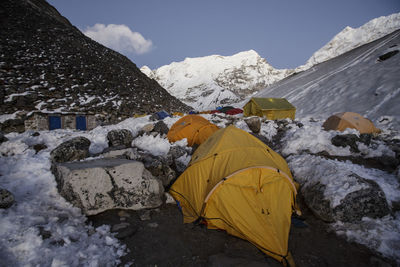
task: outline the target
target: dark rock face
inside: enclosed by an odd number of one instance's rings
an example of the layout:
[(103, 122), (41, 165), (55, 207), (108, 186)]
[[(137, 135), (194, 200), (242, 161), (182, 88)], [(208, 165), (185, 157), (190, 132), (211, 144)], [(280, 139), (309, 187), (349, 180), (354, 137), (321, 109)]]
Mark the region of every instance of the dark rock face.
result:
[(359, 182), (364, 184), (368, 186), (368, 187), (351, 193), (346, 196), (341, 202), (340, 206), (335, 207), (333, 211), (337, 219), (346, 222), (351, 222), (360, 221), (364, 216), (372, 218), (379, 218), (384, 216), (390, 213), (390, 209), (386, 200), (385, 194), (384, 193), (377, 183), (371, 180), (365, 179), (357, 175), (353, 175)]
[(110, 147), (119, 146), (121, 146), (130, 147), (133, 140), (133, 136), (131, 132), (129, 130), (125, 129), (121, 129), (119, 130), (111, 130), (107, 135), (108, 143)]
[(359, 152), (357, 143), (355, 143), (359, 140), (356, 134), (347, 134), (345, 135), (337, 135), (331, 139), (331, 143), (336, 146), (339, 147), (344, 147), (349, 146), (351, 152)]
[(333, 208), (330, 200), (325, 197), (324, 194), (326, 186), (320, 183), (310, 185), (302, 189), (305, 201), (307, 205), (317, 217), (324, 221), (329, 222), (341, 221), (346, 222), (358, 222), (364, 217), (379, 218), (389, 214), (390, 210), (384, 193), (376, 182), (361, 177), (355, 174), (350, 175), (355, 178), (357, 183), (363, 188), (350, 193), (341, 200), (339, 205)]
[(6, 209), (12, 206), (15, 201), (13, 196), (12, 193), (5, 189), (0, 188), (0, 208), (2, 209)]
[(77, 137), (63, 143), (54, 149), (50, 154), (52, 161), (62, 163), (70, 161), (79, 160), (89, 157), (89, 149), (91, 142), (87, 138), (83, 137)]
[(42, 103), (40, 108), (50, 110), (60, 109), (66, 112), (82, 112), (98, 114), (102, 114), (104, 123), (113, 123), (132, 116), (135, 113), (151, 113), (163, 109), (169, 112), (176, 111), (190, 111), (188, 107), (173, 97), (155, 81), (149, 78), (138, 69), (136, 65), (124, 56), (99, 44), (84, 35), (44, 0), (19, 1), (3, 0), (0, 4), (0, 31), (2, 35), (0, 42), (0, 114), (11, 113), (21, 110), (29, 111), (37, 109), (38, 104)]

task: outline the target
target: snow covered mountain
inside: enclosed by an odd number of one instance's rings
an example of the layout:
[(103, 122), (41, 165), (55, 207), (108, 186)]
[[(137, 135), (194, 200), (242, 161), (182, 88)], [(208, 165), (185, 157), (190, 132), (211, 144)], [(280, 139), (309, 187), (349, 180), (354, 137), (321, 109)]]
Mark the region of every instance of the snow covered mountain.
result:
[(147, 66), (142, 67), (141, 71), (161, 84), (168, 92), (176, 97), (183, 102), (199, 110), (212, 109), (220, 105), (226, 105), (240, 101), (246, 97), (273, 83), (282, 79), (293, 73), (293, 70), (282, 69), (282, 70), (273, 68), (267, 61), (259, 56), (254, 50), (250, 50), (236, 54), (232, 56), (222, 56), (216, 55), (194, 58), (187, 58), (181, 62), (174, 62), (151, 71)]
[(372, 20), (360, 27), (355, 29), (347, 27), (337, 35), (328, 43), (312, 55), (305, 65), (300, 66), (294, 70), (282, 69), (275, 69), (270, 65), (253, 50), (248, 51), (225, 57), (216, 55), (196, 58), (187, 58), (181, 62), (174, 62), (151, 71), (147, 66), (142, 67), (141, 71), (161, 84), (168, 92), (187, 104), (199, 110), (213, 109), (217, 106), (239, 102), (266, 87), (292, 74), (306, 70), (320, 63), (336, 57), (356, 48), (385, 36), (400, 28), (400, 13), (387, 16), (383, 16)]
[(355, 29), (350, 27), (346, 27), (324, 46), (314, 53), (306, 63), (306, 64), (296, 68), (296, 71), (305, 70), (315, 65), (340, 55), (360, 46), (378, 39), (400, 28), (400, 13), (375, 18), (360, 27)]
[(280, 81), (256, 94), (257, 97), (284, 97), (297, 107), (296, 117), (302, 117), (311, 116), (315, 118), (326, 118), (334, 113), (349, 111), (360, 113), (374, 121), (379, 120), (384, 120), (400, 123), (400, 52), (400, 29), (393, 33), (334, 58), (316, 65), (305, 71), (298, 73)]

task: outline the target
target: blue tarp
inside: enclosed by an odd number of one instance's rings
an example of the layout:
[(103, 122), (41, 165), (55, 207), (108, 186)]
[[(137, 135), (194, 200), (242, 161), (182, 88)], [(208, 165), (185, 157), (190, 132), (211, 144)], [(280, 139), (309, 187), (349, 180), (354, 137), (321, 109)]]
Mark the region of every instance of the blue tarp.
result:
[(161, 120), (167, 117), (171, 117), (170, 116), (166, 111), (159, 111), (161, 112), (156, 112), (157, 116), (158, 116), (159, 120)]

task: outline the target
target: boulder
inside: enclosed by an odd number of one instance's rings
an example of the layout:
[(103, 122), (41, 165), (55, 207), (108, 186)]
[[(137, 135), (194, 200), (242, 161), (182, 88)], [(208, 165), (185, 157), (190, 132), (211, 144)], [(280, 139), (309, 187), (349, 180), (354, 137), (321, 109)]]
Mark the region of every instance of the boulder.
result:
[(120, 129), (118, 130), (112, 130), (107, 134), (108, 144), (110, 147), (117, 146), (121, 146), (130, 147), (133, 140), (133, 136), (131, 132), (129, 130), (125, 129)]
[(7, 209), (13, 205), (15, 201), (13, 194), (9, 191), (5, 189), (1, 188), (0, 189), (0, 209)]
[(79, 160), (89, 157), (89, 148), (91, 143), (90, 140), (84, 137), (76, 137), (63, 143), (57, 147), (50, 153), (51, 159), (54, 162), (61, 163), (70, 161)]
[(7, 141), (9, 140), (4, 136), (4, 133), (0, 131), (0, 144)]
[(168, 134), (169, 130), (168, 126), (162, 121), (158, 121), (154, 126), (153, 131), (159, 133), (160, 135), (164, 135)]
[(162, 197), (164, 193), (162, 182), (154, 177), (150, 172), (146, 170), (141, 162), (124, 159), (115, 159), (107, 158), (89, 161), (58, 164), (55, 169), (55, 174), (59, 192), (64, 198), (75, 206), (81, 208), (83, 213), (87, 215), (94, 215), (110, 209), (127, 209), (138, 210), (159, 207), (162, 203)]
[(101, 156), (102, 156), (105, 158), (122, 158), (134, 160), (137, 160), (140, 156), (138, 153), (137, 148), (130, 148), (114, 149), (112, 149), (116, 147), (111, 147), (113, 148), (107, 148), (102, 152)]
[(261, 121), (259, 117), (252, 117), (245, 119), (245, 121), (249, 128), (253, 133), (258, 134), (260, 132), (261, 126)]
[(44, 144), (35, 144), (33, 147), (34, 151), (35, 149), (36, 154), (40, 151), (45, 149), (48, 147)]
[(142, 161), (146, 169), (150, 171), (152, 175), (156, 177), (162, 181), (163, 186), (168, 186), (171, 182), (173, 180), (177, 177), (176, 172), (170, 167), (173, 163), (173, 159), (167, 155), (167, 157), (164, 157), (156, 156), (146, 153), (139, 153), (140, 155), (137, 160)]
[(301, 188), (307, 205), (317, 217), (327, 222), (333, 222), (337, 221), (348, 222), (359, 222), (363, 217), (380, 218), (389, 214), (391, 212), (384, 193), (377, 183), (374, 181), (363, 178), (353, 173), (350, 175), (353, 179), (347, 180), (352, 184), (346, 186), (355, 186), (358, 190), (349, 193), (342, 199), (341, 199), (339, 204), (334, 207), (330, 200), (325, 197), (326, 186), (318, 182)]
[(14, 197), (12, 193), (5, 189), (0, 188), (0, 209), (6, 209), (12, 206), (15, 201)]
[(358, 146), (357, 142), (359, 142), (363, 143), (368, 146), (371, 144), (372, 136), (371, 134), (360, 134), (359, 138), (357, 135), (353, 134), (345, 134), (341, 135), (337, 135), (332, 138), (331, 141), (332, 144), (338, 147), (344, 147), (348, 146), (350, 147), (350, 151), (356, 153), (360, 152), (358, 148)]
[(150, 123), (148, 124), (147, 124), (144, 126), (142, 128), (139, 132), (139, 135), (142, 135), (146, 133), (147, 134), (151, 132), (151, 130), (152, 132), (154, 128), (154, 124)]

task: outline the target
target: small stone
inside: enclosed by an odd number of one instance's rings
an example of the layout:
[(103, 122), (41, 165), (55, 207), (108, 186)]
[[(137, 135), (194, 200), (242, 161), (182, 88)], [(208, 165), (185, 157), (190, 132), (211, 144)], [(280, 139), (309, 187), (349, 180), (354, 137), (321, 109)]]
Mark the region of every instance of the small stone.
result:
[(145, 210), (139, 215), (140, 219), (140, 220), (144, 221), (152, 219), (151, 218), (151, 211), (149, 210)]
[(15, 201), (14, 196), (13, 197), (12, 193), (5, 189), (1, 189), (0, 187), (0, 208), (5, 209), (6, 209), (12, 206)]

